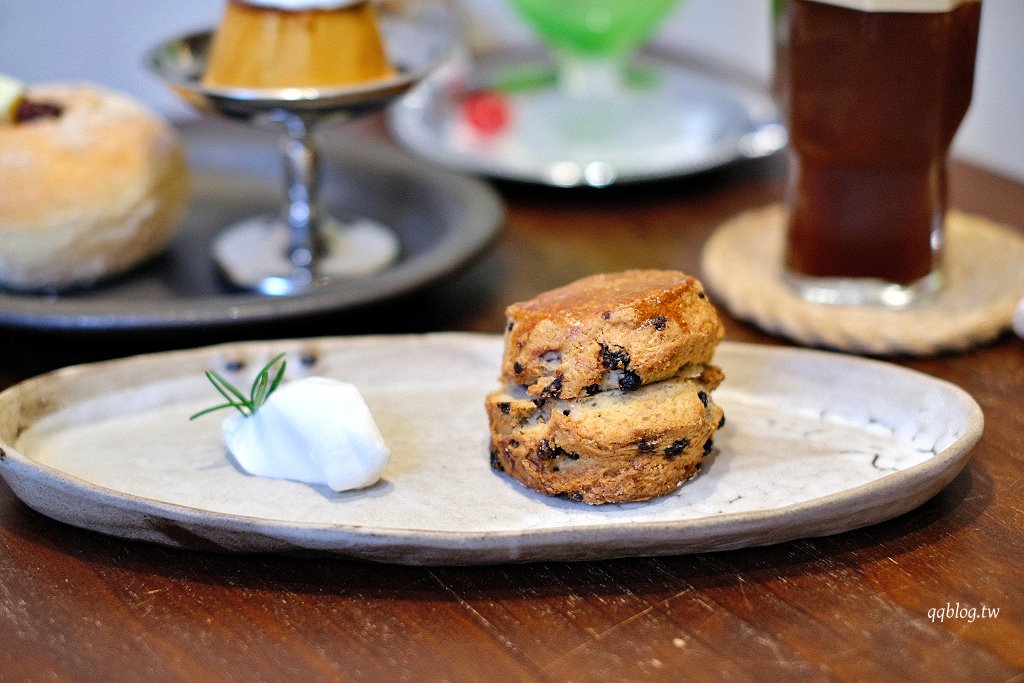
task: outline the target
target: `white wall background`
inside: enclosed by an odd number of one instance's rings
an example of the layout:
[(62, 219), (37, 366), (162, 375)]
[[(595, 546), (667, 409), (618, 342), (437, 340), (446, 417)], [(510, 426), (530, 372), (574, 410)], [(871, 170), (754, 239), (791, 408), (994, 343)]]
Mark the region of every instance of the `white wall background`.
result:
[[(142, 54), (161, 39), (190, 30), (214, 25), (221, 15), (223, 0), (0, 0), (0, 71), (29, 82), (87, 80), (131, 93), (171, 117), (192, 116), (142, 65)], [(1024, 0), (984, 0), (984, 4), (973, 105), (954, 143), (954, 154), (1024, 181)], [(656, 39), (744, 71), (766, 81), (770, 73), (769, 0), (685, 0)], [(457, 0), (467, 13), (474, 42), (502, 43), (529, 40), (530, 36), (504, 4), (504, 0)]]

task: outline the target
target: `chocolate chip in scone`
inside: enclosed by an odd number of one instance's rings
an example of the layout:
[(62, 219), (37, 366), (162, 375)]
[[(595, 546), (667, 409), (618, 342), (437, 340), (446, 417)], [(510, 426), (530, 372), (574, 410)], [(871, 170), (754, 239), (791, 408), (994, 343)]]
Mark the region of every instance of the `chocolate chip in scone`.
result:
[(724, 413), (723, 413), (719, 422), (717, 426), (717, 429), (721, 429), (726, 423), (726, 418)]
[(523, 371), (523, 366), (517, 360), (513, 365), (513, 370), (516, 375), (521, 374)]
[(618, 382), (619, 387), (624, 391), (633, 391), (642, 386), (642, 379), (639, 374), (631, 370), (626, 370), (621, 375)]
[(509, 332), (513, 331), (514, 325), (514, 321), (509, 320), (507, 324), (506, 330)]
[(563, 381), (563, 376), (558, 373), (555, 377), (541, 392), (543, 397), (559, 398), (561, 393)]
[(650, 321), (655, 330), (661, 330), (665, 327), (667, 323), (667, 317), (660, 315), (650, 319)]
[(563, 409), (562, 413), (564, 416), (568, 416), (571, 414), (571, 410), (569, 409)]
[(697, 395), (700, 400), (705, 407), (709, 406), (708, 405), (708, 396), (705, 391), (701, 390), (702, 391), (698, 391)]
[(497, 404), (501, 414), (509, 415), (511, 406), (510, 402), (500, 402)]
[(544, 460), (552, 460), (560, 456), (573, 460), (579, 460), (579, 454), (570, 452), (557, 445), (551, 444), (548, 439), (542, 439), (537, 449), (536, 454), (539, 459)]
[(624, 370), (628, 368), (631, 360), (630, 355), (626, 349), (620, 346), (617, 346), (613, 348), (602, 344), (600, 348), (602, 366), (609, 370)]
[(592, 396), (600, 392), (600, 385), (596, 384), (592, 384), (585, 387), (584, 391), (587, 396)]
[(542, 460), (550, 460), (556, 458), (556, 450), (547, 439), (543, 439), (538, 446), (536, 453), (538, 458)]
[(707, 456), (712, 450), (714, 446), (712, 437), (710, 438), (704, 443), (702, 456)]
[(650, 453), (657, 450), (657, 440), (647, 439), (642, 439), (636, 442), (636, 446), (639, 453)]
[(578, 492), (562, 492), (557, 495), (557, 497), (575, 502), (582, 502), (583, 498), (582, 494)]
[(500, 460), (497, 449), (490, 449), (490, 465), (494, 470), (504, 472), (504, 467)]
[(689, 445), (690, 443), (689, 439), (683, 438), (672, 442), (664, 451), (664, 455), (670, 459), (675, 457), (682, 453)]

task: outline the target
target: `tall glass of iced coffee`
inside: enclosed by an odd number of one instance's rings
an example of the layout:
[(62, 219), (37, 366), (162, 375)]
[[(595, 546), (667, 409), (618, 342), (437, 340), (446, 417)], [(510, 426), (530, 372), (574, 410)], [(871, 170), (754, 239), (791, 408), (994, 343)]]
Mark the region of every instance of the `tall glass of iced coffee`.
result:
[(907, 306), (926, 299), (941, 287), (948, 149), (971, 101), (981, 0), (787, 0), (782, 26), (785, 42), (779, 60), (782, 105), (789, 128), (794, 165), (788, 205), (785, 265), (788, 277), (804, 298), (821, 303), (860, 305)]

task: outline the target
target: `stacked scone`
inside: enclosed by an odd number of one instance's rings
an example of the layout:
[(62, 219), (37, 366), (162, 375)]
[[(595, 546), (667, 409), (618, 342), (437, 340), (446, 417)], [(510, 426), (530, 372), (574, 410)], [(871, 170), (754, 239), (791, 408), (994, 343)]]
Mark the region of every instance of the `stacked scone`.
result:
[(591, 276), (508, 307), (501, 379), (504, 385), (485, 398), (491, 433), (491, 464), (533, 490), (593, 504), (647, 500), (673, 491), (698, 471), (702, 458), (712, 451), (712, 436), (724, 422), (724, 414), (710, 397), (725, 375), (711, 361), (724, 330), (699, 281), (679, 271), (634, 270)]

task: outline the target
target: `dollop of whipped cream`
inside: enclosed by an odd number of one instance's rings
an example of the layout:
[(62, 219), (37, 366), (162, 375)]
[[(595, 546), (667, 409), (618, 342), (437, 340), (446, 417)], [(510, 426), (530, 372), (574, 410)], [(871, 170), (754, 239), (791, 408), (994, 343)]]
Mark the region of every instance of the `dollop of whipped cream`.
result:
[(222, 430), (225, 443), (240, 467), (250, 474), (316, 484), (325, 484), (336, 491), (364, 488), (377, 482), (390, 456), (390, 452), (361, 394), (354, 385), (323, 377), (308, 377), (283, 384), (274, 391), (254, 415), (248, 416), (236, 413), (225, 419)]

